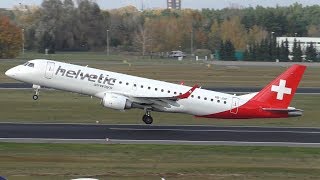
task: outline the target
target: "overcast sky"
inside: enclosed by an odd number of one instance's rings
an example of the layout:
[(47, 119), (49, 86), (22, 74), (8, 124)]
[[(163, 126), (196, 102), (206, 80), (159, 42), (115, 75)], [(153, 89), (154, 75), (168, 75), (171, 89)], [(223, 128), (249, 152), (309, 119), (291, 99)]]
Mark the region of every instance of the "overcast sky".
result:
[[(273, 7), (277, 5), (282, 6), (287, 6), (296, 2), (300, 3), (304, 5), (312, 5), (316, 4), (320, 5), (320, 0), (182, 0), (182, 8), (196, 8), (194, 9), (209, 8), (220, 9), (225, 7), (229, 7), (233, 4), (239, 5), (244, 7), (248, 7), (250, 6), (254, 7), (258, 5)], [(122, 7), (131, 4), (141, 9), (142, 3), (143, 1), (146, 8), (166, 8), (166, 0), (94, 0), (99, 4), (102, 9), (110, 9)], [(19, 5), (19, 3), (30, 5), (30, 4), (39, 5), (41, 4), (42, 0), (0, 0), (0, 8), (11, 8), (15, 5)]]

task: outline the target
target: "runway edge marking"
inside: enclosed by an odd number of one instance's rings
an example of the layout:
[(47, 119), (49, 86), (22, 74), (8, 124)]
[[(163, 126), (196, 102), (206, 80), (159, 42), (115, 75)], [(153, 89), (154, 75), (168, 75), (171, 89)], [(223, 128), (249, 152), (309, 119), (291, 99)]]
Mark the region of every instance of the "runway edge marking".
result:
[(78, 143), (83, 144), (81, 143), (100, 144), (146, 144), (179, 145), (216, 145), (239, 146), (270, 146), (293, 147), (320, 147), (320, 143), (309, 143), (287, 142), (258, 142), (236, 141), (194, 141), (172, 140), (136, 140), (114, 139), (107, 139), (109, 138), (103, 139), (61, 139), (39, 138), (0, 138), (0, 142), (28, 143), (69, 143), (74, 144)]

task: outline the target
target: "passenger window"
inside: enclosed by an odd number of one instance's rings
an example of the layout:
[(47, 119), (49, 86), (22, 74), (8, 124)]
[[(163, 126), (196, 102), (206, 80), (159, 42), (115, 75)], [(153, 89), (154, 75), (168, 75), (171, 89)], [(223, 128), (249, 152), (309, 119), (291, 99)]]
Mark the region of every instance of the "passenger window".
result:
[(207, 100), (207, 97), (205, 97), (204, 100)]
[(127, 85), (129, 85), (128, 81), (126, 84)]
[(151, 88), (152, 87), (148, 87), (149, 91)]
[(122, 84), (122, 81), (119, 81), (119, 84)]
[(145, 86), (141, 85), (141, 89), (142, 88)]
[(161, 88), (161, 92), (164, 92), (163, 88), (162, 90)]
[(170, 93), (170, 90), (168, 90), (168, 93)]

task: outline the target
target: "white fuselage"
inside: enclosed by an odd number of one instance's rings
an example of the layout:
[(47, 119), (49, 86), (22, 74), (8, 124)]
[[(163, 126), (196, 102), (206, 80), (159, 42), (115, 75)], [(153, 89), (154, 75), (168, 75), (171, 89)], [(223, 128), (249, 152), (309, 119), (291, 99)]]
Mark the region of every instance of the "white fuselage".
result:
[[(14, 68), (15, 74), (11, 75), (15, 79), (29, 83), (56, 89), (84, 94), (102, 99), (105, 93), (111, 93), (124, 95), (135, 102), (139, 102), (143, 103), (143, 98), (154, 97), (161, 98), (178, 96), (190, 90), (191, 87), (187, 86), (139, 77), (82, 66), (48, 60), (33, 60), (29, 63), (34, 63), (34, 67), (30, 67), (21, 65)], [(238, 96), (197, 88), (188, 99), (180, 99), (174, 102), (169, 101), (162, 106), (158, 103), (154, 105), (155, 109), (159, 111), (185, 113), (200, 116), (228, 111), (236, 108), (244, 104), (256, 94), (251, 94), (242, 96)]]

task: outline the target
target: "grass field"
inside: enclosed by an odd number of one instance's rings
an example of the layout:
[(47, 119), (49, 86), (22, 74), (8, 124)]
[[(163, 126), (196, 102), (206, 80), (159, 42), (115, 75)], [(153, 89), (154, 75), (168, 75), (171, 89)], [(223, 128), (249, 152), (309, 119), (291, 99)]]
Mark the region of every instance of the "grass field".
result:
[[(187, 84), (192, 86), (197, 83), (204, 87), (219, 87), (223, 86), (232, 87), (241, 87), (245, 86), (258, 87), (263, 87), (278, 75), (282, 73), (287, 67), (268, 67), (256, 66), (252, 67), (248, 66), (241, 66), (237, 67), (209, 65), (208, 63), (201, 61), (193, 61), (189, 60), (179, 61), (171, 59), (153, 59), (134, 56), (114, 55), (109, 57), (102, 53), (60, 53), (47, 56), (39, 54), (28, 53), (23, 57), (13, 60), (0, 60), (0, 82), (15, 82), (14, 80), (5, 76), (4, 73), (7, 69), (16, 65), (21, 64), (30, 59), (43, 58), (51, 59), (83, 65), (88, 65), (91, 67), (129, 74), (139, 76), (155, 79), (163, 80), (176, 83), (183, 81)], [(309, 67), (307, 70), (301, 83), (301, 87), (320, 87), (320, 78), (319, 73), (320, 67)]]
[(59, 144), (28, 144), (0, 143), (0, 174), (6, 176), (11, 180), (54, 180), (69, 179), (79, 177), (92, 177), (111, 180), (116, 179), (159, 179), (164, 176), (167, 180), (174, 179), (241, 179), (245, 180), (266, 179), (274, 180), (289, 179), (320, 179), (320, 151), (316, 148), (298, 148), (276, 147), (238, 147), (216, 146), (152, 145), (97, 145)]
[[(249, 180), (264, 179), (268, 180), (297, 179), (320, 179), (320, 152), (318, 148), (261, 147), (203, 146), (161, 145), (139, 145), (51, 144), (34, 144), (0, 143), (0, 176), (5, 176), (12, 180), (58, 180), (82, 177), (92, 177), (111, 180), (123, 179), (127, 180), (144, 179), (158, 180), (164, 176), (166, 180), (175, 179), (181, 180), (196, 179), (237, 179)], [(3, 74), (7, 69), (30, 59), (42, 58), (58, 60), (78, 64), (145, 77), (178, 83), (182, 81), (189, 85), (197, 83), (203, 86), (219, 87), (224, 86), (257, 86), (262, 87), (283, 71), (286, 67), (253, 67), (247, 66), (235, 67), (207, 65), (207, 63), (188, 60), (180, 62), (168, 59), (155, 59), (135, 57), (120, 55), (107, 57), (102, 53), (61, 53), (47, 56), (28, 52), (24, 57), (20, 57), (14, 60), (0, 60), (0, 82), (16, 82)], [(141, 118), (144, 112), (140, 110), (130, 110), (123, 112), (107, 109), (101, 106), (98, 99), (76, 94), (58, 91), (42, 90), (38, 101), (32, 101), (33, 90), (0, 90), (0, 121), (5, 122), (95, 123), (116, 124), (142, 124)], [(199, 119), (189, 115), (161, 113), (152, 112), (156, 124), (195, 124), (218, 125), (297, 126), (320, 127), (320, 113), (317, 109), (320, 105), (320, 96), (312, 95), (297, 95), (291, 105), (305, 110), (303, 117), (287, 119), (231, 120)], [(301, 85), (303, 87), (320, 87), (319, 67), (309, 67), (306, 72)]]
[[(65, 122), (74, 123), (96, 123), (96, 121), (107, 124), (139, 124), (143, 123), (141, 119), (144, 111), (140, 110), (128, 110), (124, 112), (109, 109), (105, 108), (100, 105), (100, 100), (95, 98), (91, 99), (90, 97), (72, 93), (49, 90), (44, 90), (40, 92), (40, 97), (38, 101), (32, 100), (33, 90), (0, 90), (1, 122), (42, 122), (61, 123)], [(303, 109), (304, 113), (303, 117), (284, 119), (270, 119), (236, 120), (223, 120), (196, 118), (190, 115), (166, 113), (161, 113), (153, 112), (154, 122), (156, 124), (191, 124), (224, 125), (244, 125), (279, 126), (297, 126), (320, 127), (320, 113), (317, 107), (320, 107), (320, 96), (314, 95), (296, 95), (293, 101), (292, 106)]]

